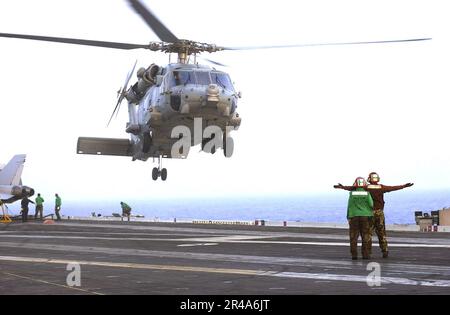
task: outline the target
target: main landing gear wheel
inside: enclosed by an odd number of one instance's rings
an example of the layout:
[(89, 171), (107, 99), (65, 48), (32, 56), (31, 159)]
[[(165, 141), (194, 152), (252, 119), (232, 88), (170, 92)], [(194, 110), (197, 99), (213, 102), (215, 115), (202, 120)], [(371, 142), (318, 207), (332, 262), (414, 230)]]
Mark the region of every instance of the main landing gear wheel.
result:
[(165, 181), (167, 178), (167, 170), (168, 169), (164, 168), (161, 170), (161, 177), (162, 181)]
[(155, 182), (157, 180), (159, 176), (159, 172), (158, 168), (154, 167), (152, 171), (152, 178)]
[(166, 181), (167, 177), (167, 173), (168, 173), (166, 168), (161, 168), (162, 161), (162, 157), (160, 155), (159, 160), (159, 165), (158, 167), (154, 167), (152, 171), (152, 178), (155, 182), (159, 177), (163, 180), (161, 181)]

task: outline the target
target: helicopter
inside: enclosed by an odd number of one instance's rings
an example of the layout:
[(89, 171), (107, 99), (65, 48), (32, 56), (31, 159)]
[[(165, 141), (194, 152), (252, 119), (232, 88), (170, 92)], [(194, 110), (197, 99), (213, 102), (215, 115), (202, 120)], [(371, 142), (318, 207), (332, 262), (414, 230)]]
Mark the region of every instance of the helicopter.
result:
[[(198, 64), (197, 57), (203, 53), (213, 53), (222, 51), (303, 47), (308, 46), (377, 44), (387, 43), (423, 41), (431, 38), (421, 38), (362, 42), (330, 43), (244, 47), (226, 47), (178, 38), (158, 19), (156, 15), (139, 0), (127, 0), (130, 6), (156, 34), (161, 41), (157, 42), (153, 41), (148, 44), (135, 44), (79, 39), (18, 34), (0, 33), (0, 37), (26, 39), (127, 50), (142, 49), (169, 54), (177, 54), (177, 61), (166, 65), (151, 64), (136, 71), (137, 81), (129, 86), (130, 81), (136, 69), (137, 61), (128, 74), (123, 85), (118, 92), (118, 99), (108, 123), (119, 113), (122, 101), (127, 100), (129, 120), (124, 131), (129, 135), (129, 139), (118, 139), (87, 137), (78, 137), (77, 154), (106, 155), (131, 157), (133, 161), (138, 160), (146, 161), (151, 158), (158, 161), (158, 166), (152, 169), (152, 180), (167, 180), (167, 169), (162, 167), (162, 158), (187, 158), (190, 148), (200, 144), (203, 152), (214, 154), (218, 148), (222, 148), (225, 156), (231, 157), (234, 150), (234, 141), (230, 134), (241, 126), (241, 118), (237, 111), (238, 101), (242, 95), (236, 91), (228, 73), (206, 65)], [(224, 66), (216, 61), (206, 59), (210, 64)]]

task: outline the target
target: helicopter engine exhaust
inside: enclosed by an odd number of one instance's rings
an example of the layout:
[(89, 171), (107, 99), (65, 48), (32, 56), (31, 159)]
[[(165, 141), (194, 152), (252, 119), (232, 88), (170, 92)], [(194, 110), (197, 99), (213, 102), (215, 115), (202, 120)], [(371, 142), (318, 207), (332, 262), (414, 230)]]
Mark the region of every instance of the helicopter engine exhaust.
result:
[(129, 90), (126, 96), (127, 100), (131, 102), (135, 103), (139, 102), (148, 90), (151, 87), (156, 84), (156, 76), (160, 70), (159, 66), (155, 64), (151, 64), (147, 69), (141, 67), (137, 72), (138, 82)]

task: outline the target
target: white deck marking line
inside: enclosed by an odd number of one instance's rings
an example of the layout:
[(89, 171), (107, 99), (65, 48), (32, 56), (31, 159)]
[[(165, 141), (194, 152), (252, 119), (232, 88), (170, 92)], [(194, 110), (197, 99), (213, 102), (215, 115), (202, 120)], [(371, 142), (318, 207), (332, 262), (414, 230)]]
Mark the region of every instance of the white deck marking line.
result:
[(74, 290), (81, 291), (85, 293), (88, 293), (96, 295), (106, 295), (101, 293), (100, 293), (83, 289), (76, 287), (72, 287), (51, 282), (24, 276), (11, 273), (7, 272), (2, 272), (3, 274), (32, 281), (41, 283), (48, 284)]
[[(238, 243), (261, 244), (278, 244), (301, 245), (308, 245), (329, 246), (345, 246), (349, 247), (349, 243), (333, 242), (306, 242), (284, 241), (249, 241), (244, 240), (240, 241), (226, 241), (226, 243)], [(389, 243), (388, 247), (397, 247), (416, 248), (420, 247), (421, 248), (450, 248), (450, 245), (444, 245), (438, 244), (434, 245), (428, 244), (413, 244), (409, 243), (405, 244), (401, 243)], [(362, 243), (357, 243), (360, 245)], [(208, 240), (203, 240), (206, 241)]]
[(181, 244), (176, 246), (181, 247), (187, 247), (204, 246), (214, 246), (219, 244), (217, 243), (199, 243), (195, 244), (195, 243), (193, 244)]
[[(212, 234), (223, 235), (230, 235), (243, 234), (241, 235), (272, 236), (273, 238), (284, 237), (306, 238), (319, 239), (347, 240), (349, 236), (342, 234), (307, 233), (300, 232), (296, 233), (292, 232), (280, 232), (245, 230), (229, 230), (208, 228), (210, 229), (202, 228), (173, 227), (151, 226), (127, 225), (95, 224), (68, 223), (59, 223), (56, 225), (47, 226), (49, 229), (62, 226), (76, 227), (101, 228), (110, 228), (118, 230), (122, 230), (126, 229), (131, 230), (146, 231), (169, 231), (181, 233), (183, 232), (190, 233)], [(423, 235), (419, 235), (422, 237), (398, 237), (400, 236), (389, 237), (390, 242), (394, 241), (408, 243), (414, 243), (450, 245), (450, 240), (445, 238), (427, 238)]]
[[(180, 242), (204, 242), (230, 243), (253, 244), (274, 244), (297, 245), (335, 246), (349, 246), (349, 242), (313, 242), (291, 241), (268, 241), (249, 240), (253, 239), (274, 238), (270, 236), (242, 236), (238, 235), (227, 237), (188, 238), (173, 239), (155, 238), (120, 238), (100, 237), (66, 236), (54, 236), (32, 235), (2, 235), (2, 238), (22, 238), (45, 239), (77, 239), (100, 240), (125, 241), (145, 241)], [(450, 248), (450, 245), (438, 244), (426, 244), (418, 243), (420, 244), (406, 243), (389, 243), (390, 247), (422, 248)]]
[[(215, 268), (207, 267), (200, 267), (165, 265), (126, 263), (104, 262), (94, 261), (77, 261), (81, 265), (119, 268), (140, 269), (170, 271), (193, 272), (209, 273), (232, 274), (254, 276), (266, 276), (282, 278), (310, 279), (315, 280), (328, 280), (354, 282), (367, 282), (367, 276), (346, 275), (321, 273), (308, 273), (284, 272), (243, 269)], [(428, 280), (415, 280), (406, 278), (390, 277), (381, 277), (381, 284), (387, 284), (410, 285), (420, 286), (437, 287), (450, 287), (450, 280), (442, 280), (438, 279)], [(0, 256), (0, 261), (28, 262), (33, 263), (58, 264), (67, 264), (73, 262), (69, 260), (49, 259), (27, 257), (7, 256)]]
[[(289, 266), (314, 267), (324, 267), (327, 269), (350, 269), (352, 270), (356, 267), (365, 269), (365, 264), (361, 261), (356, 262), (352, 261), (337, 259), (315, 259), (299, 257), (266, 256), (244, 255), (239, 255), (214, 253), (199, 253), (172, 251), (159, 251), (143, 249), (116, 248), (89, 246), (62, 245), (35, 243), (28, 243), (0, 242), (0, 247), (8, 247), (18, 249), (46, 250), (76, 254), (76, 253), (101, 254), (126, 256), (135, 257), (153, 257), (175, 259), (186, 259), (213, 261), (224, 261), (244, 263), (271, 264)], [(383, 267), (384, 272), (394, 271), (398, 273), (419, 274), (423, 274), (450, 275), (450, 266), (425, 265), (384, 262)]]

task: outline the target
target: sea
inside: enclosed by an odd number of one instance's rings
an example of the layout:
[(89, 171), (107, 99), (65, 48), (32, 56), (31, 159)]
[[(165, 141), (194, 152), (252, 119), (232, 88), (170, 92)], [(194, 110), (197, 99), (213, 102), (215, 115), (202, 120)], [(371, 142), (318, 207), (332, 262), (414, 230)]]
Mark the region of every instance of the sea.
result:
[[(75, 201), (63, 199), (63, 204), (61, 212), (64, 216), (92, 216), (94, 212), (96, 216), (110, 216), (114, 213), (121, 213), (120, 201), (124, 201), (131, 206), (133, 215), (141, 215), (150, 220), (197, 219), (212, 220), (255, 220), (336, 223), (345, 223), (348, 197), (348, 193), (340, 190), (337, 194), (320, 194), (273, 196), (256, 196), (188, 198), (157, 199), (151, 198), (139, 200), (120, 199)], [(387, 224), (415, 224), (415, 211), (421, 211), (425, 213), (450, 207), (450, 190), (416, 191), (404, 191), (385, 193), (385, 215)], [(17, 214), (20, 210), (20, 202), (9, 206), (10, 212)], [(46, 203), (44, 207), (44, 213), (51, 213), (53, 205)], [(30, 214), (34, 212), (34, 207), (30, 207)]]

